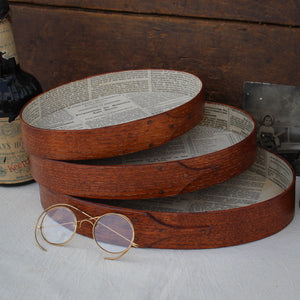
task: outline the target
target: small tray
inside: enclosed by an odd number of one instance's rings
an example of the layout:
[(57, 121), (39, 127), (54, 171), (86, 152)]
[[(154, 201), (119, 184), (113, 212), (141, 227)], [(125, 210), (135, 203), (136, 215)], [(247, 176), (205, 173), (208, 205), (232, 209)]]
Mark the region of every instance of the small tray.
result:
[(102, 160), (88, 161), (65, 162), (45, 159), (32, 155), (30, 157), (32, 177), (39, 183), (57, 192), (74, 196), (107, 199), (144, 199), (158, 197), (166, 197), (202, 189), (225, 181), (245, 171), (255, 161), (256, 149), (255, 123), (250, 115), (239, 109), (227, 105), (211, 102), (205, 102), (205, 117), (200, 124), (182, 136), (159, 147), (124, 156)]
[(133, 70), (105, 74), (91, 77), (63, 85), (40, 95), (35, 98), (25, 106), (21, 113), (21, 125), (25, 150), (29, 153), (40, 157), (58, 160), (68, 160), (89, 159), (109, 157), (130, 153), (158, 146), (181, 135), (191, 129), (200, 122), (203, 116), (204, 105), (202, 84), (199, 78), (191, 74), (185, 72), (169, 70)]
[[(295, 176), (289, 164), (278, 156), (259, 147), (256, 161), (249, 169), (238, 176), (224, 183), (203, 190), (174, 197), (143, 200), (136, 201), (90, 200), (77, 198), (51, 191), (45, 187), (40, 186), (41, 202), (44, 208), (57, 203), (66, 203), (71, 204), (94, 216), (98, 216), (108, 212), (113, 212), (125, 214), (132, 220), (136, 234), (135, 242), (141, 247), (152, 248), (192, 249), (209, 248), (214, 248), (242, 244), (264, 238), (276, 233), (289, 224), (293, 220), (295, 205)], [(89, 237), (91, 232), (90, 227), (82, 227), (78, 232)]]

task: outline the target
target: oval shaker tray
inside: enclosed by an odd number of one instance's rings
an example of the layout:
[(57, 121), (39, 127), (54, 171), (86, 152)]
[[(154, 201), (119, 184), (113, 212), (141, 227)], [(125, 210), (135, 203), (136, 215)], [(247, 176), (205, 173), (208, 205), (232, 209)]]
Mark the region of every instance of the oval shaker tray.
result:
[(69, 160), (103, 158), (126, 154), (158, 146), (185, 133), (199, 123), (203, 116), (204, 105), (202, 84), (199, 78), (191, 74), (185, 72), (169, 70), (132, 70), (105, 74), (91, 77), (66, 84), (39, 95), (27, 104), (21, 112), (21, 123), (25, 150), (29, 153), (40, 157), (58, 160)]
[[(52, 191), (40, 185), (41, 202), (44, 208), (57, 203), (67, 203), (75, 206), (93, 216), (98, 216), (108, 212), (115, 212), (125, 214), (132, 220), (136, 234), (135, 242), (141, 247), (152, 248), (192, 249), (209, 248), (214, 248), (242, 244), (264, 238), (276, 233), (290, 223), (294, 215), (295, 193), (295, 176), (290, 166), (281, 157), (259, 148), (256, 161), (249, 169), (238, 176), (224, 183), (203, 190), (168, 198), (149, 199), (136, 201), (122, 200), (90, 200), (77, 198)], [(90, 227), (82, 227), (79, 233), (90, 237)]]
[(142, 199), (158, 197), (167, 197), (208, 187), (227, 180), (243, 172), (254, 162), (256, 151), (255, 123), (249, 114), (239, 109), (227, 105), (211, 102), (206, 102), (204, 119), (200, 124), (182, 136), (159, 147), (123, 156), (103, 160), (66, 162), (45, 159), (32, 155), (30, 156), (31, 170), (34, 179), (41, 184), (53, 190), (61, 193), (75, 196), (108, 199)]

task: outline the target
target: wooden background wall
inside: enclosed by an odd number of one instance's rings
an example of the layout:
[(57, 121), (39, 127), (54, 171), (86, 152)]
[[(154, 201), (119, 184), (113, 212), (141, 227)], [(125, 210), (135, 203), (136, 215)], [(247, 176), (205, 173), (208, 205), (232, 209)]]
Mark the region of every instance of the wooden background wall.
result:
[(45, 90), (67, 82), (88, 76), (112, 71), (142, 68), (167, 68), (187, 71), (198, 75), (204, 83), (207, 99), (241, 106), (243, 86), (244, 81), (253, 81), (295, 85), (300, 86), (300, 1), (286, 0), (235, 0), (93, 0), (10, 0), (13, 28), (18, 52), (22, 68), (36, 75)]

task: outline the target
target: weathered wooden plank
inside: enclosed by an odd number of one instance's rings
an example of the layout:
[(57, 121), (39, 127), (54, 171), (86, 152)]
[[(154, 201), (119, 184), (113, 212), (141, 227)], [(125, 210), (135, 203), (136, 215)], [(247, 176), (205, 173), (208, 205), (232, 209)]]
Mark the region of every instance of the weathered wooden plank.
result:
[[(130, 1), (116, 0), (113, 1), (109, 0), (28, 0), (27, 3), (31, 3), (43, 5), (74, 7), (85, 9), (94, 9), (141, 13), (162, 14), (186, 16), (191, 17), (211, 18), (237, 20), (257, 22), (283, 24), (290, 25), (300, 25), (300, 19), (299, 15), (300, 9), (300, 1), (288, 0), (284, 1), (278, 0), (254, 1), (244, 0), (238, 0), (234, 1), (228, 0), (176, 0), (178, 1), (162, 0), (143, 1), (135, 0)], [(13, 2), (25, 2), (22, 0), (14, 0)]]
[(67, 82), (100, 73), (130, 69), (145, 68), (164, 68), (181, 70), (193, 73), (203, 80), (206, 90), (206, 98), (208, 99), (240, 106), (243, 81), (256, 81), (296, 85), (300, 85), (299, 60), (299, 47), (300, 33), (299, 28), (206, 20), (146, 15), (132, 15), (83, 11), (42, 7), (19, 6), (12, 6), (12, 18), (17, 48), (22, 66), (37, 77), (45, 90)]

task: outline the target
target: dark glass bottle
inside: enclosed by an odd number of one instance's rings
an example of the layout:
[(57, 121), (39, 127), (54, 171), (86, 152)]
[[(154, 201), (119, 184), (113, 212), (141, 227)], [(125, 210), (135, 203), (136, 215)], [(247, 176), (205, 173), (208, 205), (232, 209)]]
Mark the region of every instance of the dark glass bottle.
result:
[(0, 185), (18, 185), (30, 182), (32, 181), (29, 164), (28, 156), (23, 147), (20, 126), (19, 113), (24, 104), (34, 97), (42, 92), (41, 86), (33, 76), (21, 70), (18, 60), (10, 21), (8, 16), (9, 10), (9, 5), (7, 0), (0, 0)]

